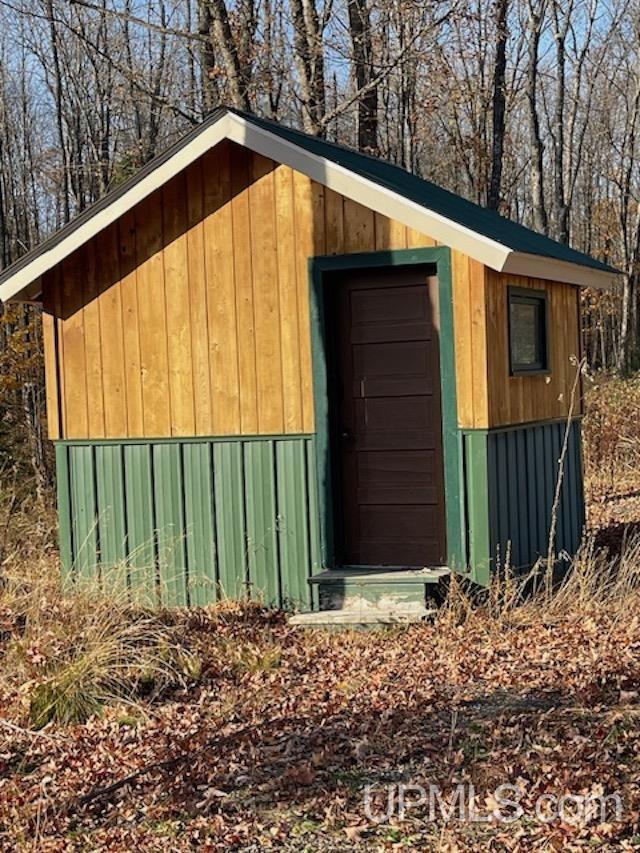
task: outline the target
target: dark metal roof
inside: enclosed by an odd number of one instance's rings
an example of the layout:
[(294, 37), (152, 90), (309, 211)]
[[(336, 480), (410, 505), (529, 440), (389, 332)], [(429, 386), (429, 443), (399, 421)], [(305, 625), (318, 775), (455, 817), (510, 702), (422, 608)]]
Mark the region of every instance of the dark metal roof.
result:
[(219, 107), (200, 124), (147, 164), (134, 175), (87, 209), (65, 226), (0, 272), (0, 285), (41, 255), (49, 251), (177, 153), (201, 133), (229, 112), (313, 154), (342, 166), (478, 234), (500, 243), (513, 251), (537, 255), (612, 273), (618, 272), (605, 263), (533, 231), (416, 176), (386, 161), (357, 152), (344, 146), (329, 142), (271, 121), (228, 107)]
[(313, 153), (359, 174), (390, 190), (479, 234), (496, 241), (517, 252), (538, 255), (614, 273), (615, 269), (605, 263), (520, 225), (492, 211), (465, 199), (386, 161), (366, 155), (340, 145), (328, 142), (276, 123), (234, 110), (230, 110), (268, 131)]

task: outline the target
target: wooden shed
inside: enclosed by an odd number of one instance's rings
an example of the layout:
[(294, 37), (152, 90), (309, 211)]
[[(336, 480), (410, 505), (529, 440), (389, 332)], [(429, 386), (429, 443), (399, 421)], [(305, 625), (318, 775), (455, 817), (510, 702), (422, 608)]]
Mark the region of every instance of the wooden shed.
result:
[[(509, 551), (512, 565), (529, 566), (546, 550), (557, 468), (580, 351), (579, 286), (609, 288), (616, 271), (595, 259), (561, 245), (384, 162), (250, 115), (223, 107), (153, 162), (0, 275), (0, 299), (42, 302), (49, 432), (56, 445), (61, 554), (64, 571), (78, 578), (111, 577), (140, 597), (179, 606), (250, 594), (270, 602), (308, 607), (318, 586), (328, 594), (366, 577), (380, 591), (421, 592), (440, 567), (463, 572), (482, 585)], [(571, 421), (558, 524), (558, 548), (572, 553), (580, 541), (584, 519), (578, 398)]]

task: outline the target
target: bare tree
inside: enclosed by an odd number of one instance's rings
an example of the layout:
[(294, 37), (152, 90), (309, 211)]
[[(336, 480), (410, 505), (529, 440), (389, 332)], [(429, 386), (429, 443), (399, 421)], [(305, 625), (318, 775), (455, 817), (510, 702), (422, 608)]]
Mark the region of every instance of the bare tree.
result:
[(491, 175), (487, 203), (488, 207), (495, 210), (499, 209), (500, 203), (503, 163), (505, 124), (506, 94), (506, 75), (507, 57), (506, 52), (508, 32), (507, 21), (509, 4), (508, 0), (498, 0), (496, 7), (496, 53), (494, 63), (493, 90), (492, 141)]
[(531, 201), (533, 225), (539, 231), (546, 234), (548, 230), (548, 219), (545, 202), (544, 185), (544, 144), (542, 138), (538, 110), (538, 69), (540, 42), (546, 4), (546, 0), (528, 0), (528, 25), (529, 43), (526, 87), (529, 123), (530, 172)]
[(303, 128), (314, 135), (324, 135), (322, 120), (326, 111), (326, 89), (324, 73), (324, 55), (323, 32), (327, 19), (319, 15), (315, 0), (291, 0), (291, 9), (293, 21), (294, 45), (301, 92)]
[(378, 154), (378, 89), (374, 59), (371, 13), (367, 0), (347, 0), (350, 33), (353, 49), (353, 70), (357, 89), (362, 92), (358, 100), (357, 127), (357, 140), (359, 149), (371, 154)]

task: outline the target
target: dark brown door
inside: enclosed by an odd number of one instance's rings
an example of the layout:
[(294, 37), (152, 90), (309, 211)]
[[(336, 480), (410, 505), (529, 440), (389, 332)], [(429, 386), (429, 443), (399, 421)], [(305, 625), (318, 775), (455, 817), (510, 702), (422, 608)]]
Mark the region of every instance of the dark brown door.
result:
[(444, 564), (445, 537), (439, 358), (439, 318), (437, 278), (427, 268), (407, 267), (345, 273), (335, 284), (335, 305), (338, 332), (336, 370), (339, 395), (334, 421), (338, 451), (336, 455), (337, 479), (340, 487), (342, 562), (346, 565), (376, 565), (416, 567)]

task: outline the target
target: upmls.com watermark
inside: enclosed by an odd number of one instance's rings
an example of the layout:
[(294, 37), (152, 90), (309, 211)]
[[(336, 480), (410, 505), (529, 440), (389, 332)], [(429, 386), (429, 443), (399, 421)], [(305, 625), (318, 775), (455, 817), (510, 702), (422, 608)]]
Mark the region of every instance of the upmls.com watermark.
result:
[(494, 791), (482, 797), (478, 796), (473, 785), (460, 783), (447, 792), (432, 783), (426, 786), (415, 784), (366, 785), (364, 789), (364, 812), (367, 820), (377, 824), (404, 820), (412, 810), (422, 820), (430, 822), (503, 823), (514, 823), (525, 817), (547, 824), (557, 821), (573, 825), (599, 824), (621, 820), (623, 811), (622, 797), (617, 793), (563, 794), (544, 793), (524, 804), (524, 787), (508, 783), (499, 785)]

